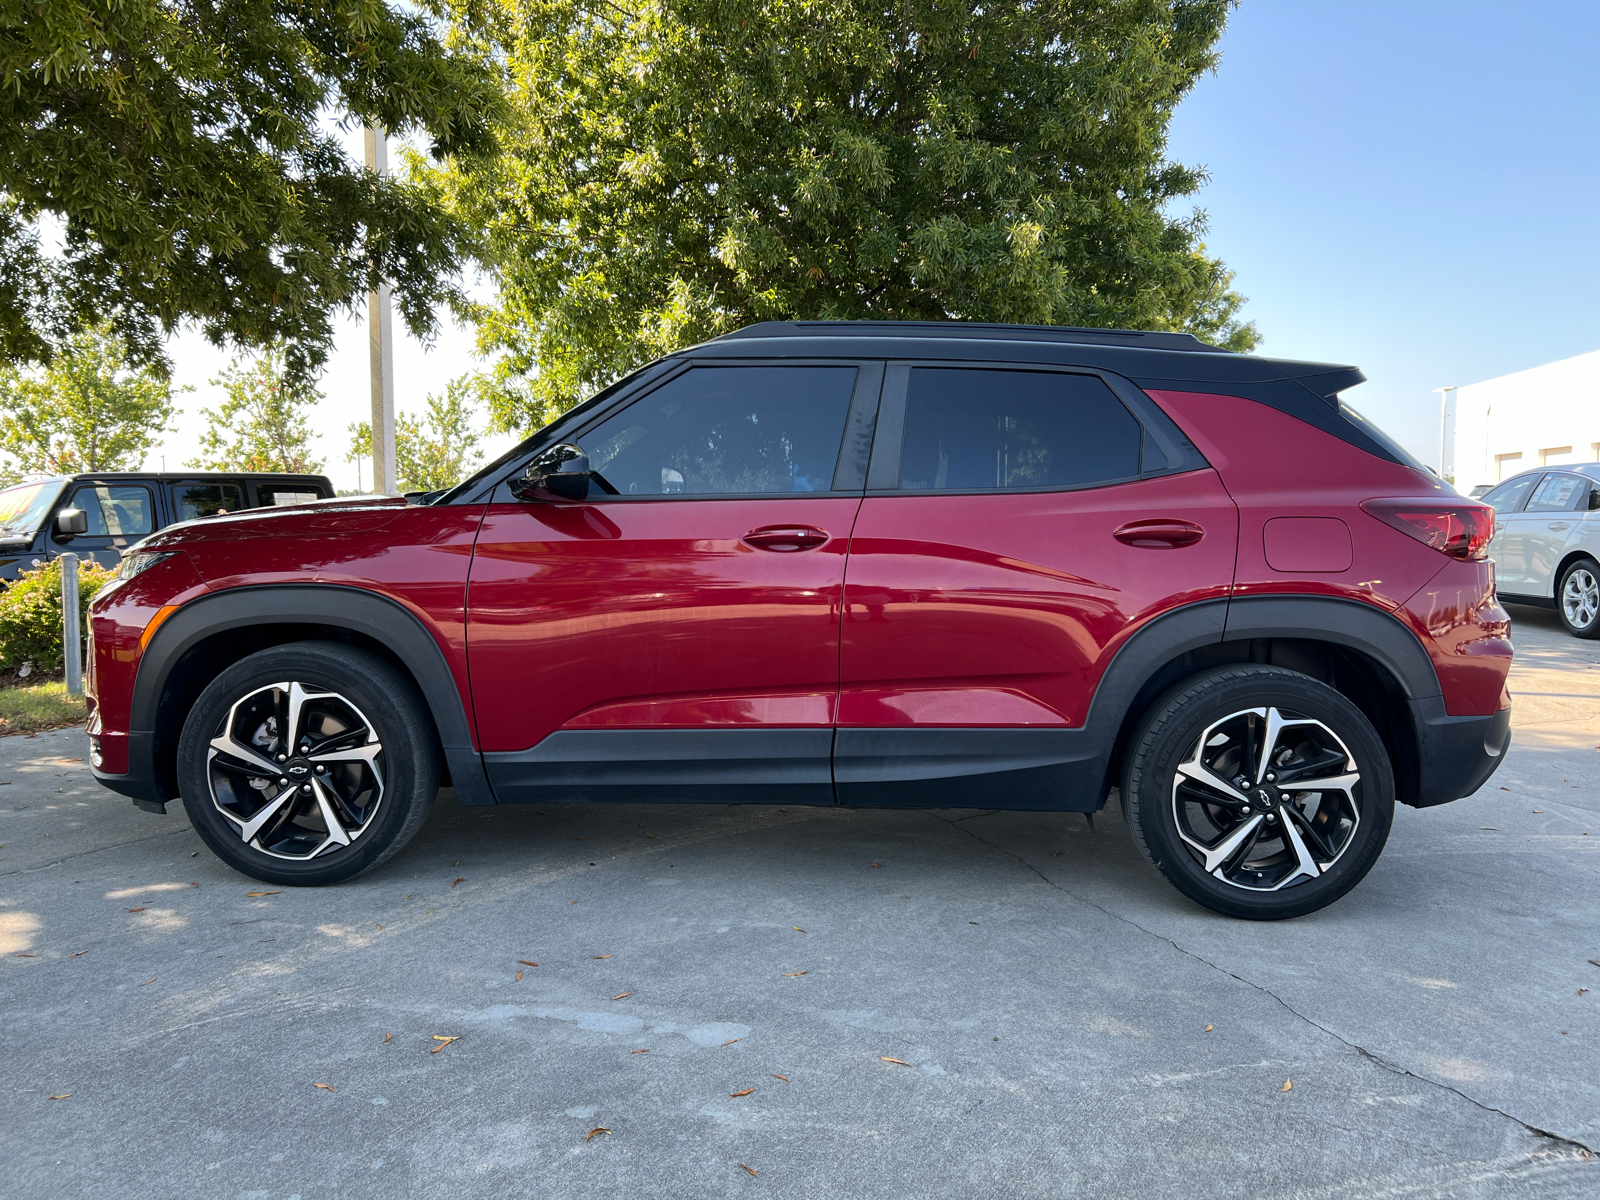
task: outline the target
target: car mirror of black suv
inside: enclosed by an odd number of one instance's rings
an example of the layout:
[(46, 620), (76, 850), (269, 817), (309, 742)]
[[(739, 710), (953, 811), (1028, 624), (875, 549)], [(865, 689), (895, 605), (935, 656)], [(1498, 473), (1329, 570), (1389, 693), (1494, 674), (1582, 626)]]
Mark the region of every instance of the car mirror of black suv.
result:
[(87, 514), (84, 510), (77, 508), (67, 508), (59, 511), (55, 520), (55, 526), (57, 534), (64, 537), (85, 534), (88, 528)]

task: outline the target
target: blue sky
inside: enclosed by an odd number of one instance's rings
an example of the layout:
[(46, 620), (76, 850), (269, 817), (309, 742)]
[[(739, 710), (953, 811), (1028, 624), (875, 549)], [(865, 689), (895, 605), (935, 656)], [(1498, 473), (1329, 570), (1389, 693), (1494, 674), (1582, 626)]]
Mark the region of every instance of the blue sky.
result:
[(1218, 73), (1201, 81), (1178, 110), (1171, 129), (1170, 155), (1207, 169), (1211, 178), (1195, 201), (1210, 214), (1209, 249), (1229, 264), (1264, 339), (1259, 353), (1358, 364), (1370, 379), (1347, 398), (1431, 464), (1438, 456), (1438, 398), (1430, 389), (1473, 382), (1600, 348), (1600, 129), (1594, 95), (1600, 4), (1291, 0), (1245, 0), (1230, 20)]
[[(1359, 365), (1371, 380), (1346, 397), (1430, 463), (1438, 454), (1438, 386), (1465, 384), (1600, 348), (1600, 127), (1592, 88), (1600, 43), (1600, 3), (1501, 3), (1341, 0), (1243, 0), (1221, 42), (1222, 63), (1179, 107), (1171, 129), (1171, 156), (1207, 168), (1211, 179), (1194, 200), (1210, 217), (1209, 247), (1237, 272), (1236, 283), (1265, 338), (1260, 353)], [(354, 466), (343, 462), (349, 422), (366, 419), (369, 404), (364, 326), (345, 322), (322, 386), (328, 397), (316, 419), (329, 472), (341, 487), (355, 486)], [(428, 393), (473, 365), (470, 334), (449, 328), (432, 352), (403, 337), (397, 345), (397, 407), (418, 413)], [(207, 383), (225, 359), (197, 336), (184, 335), (172, 347), (180, 381), (194, 385), (181, 424), (151, 458), (165, 454), (171, 466), (193, 453), (201, 423), (195, 410), (215, 399)], [(495, 438), (491, 455), (512, 440)]]

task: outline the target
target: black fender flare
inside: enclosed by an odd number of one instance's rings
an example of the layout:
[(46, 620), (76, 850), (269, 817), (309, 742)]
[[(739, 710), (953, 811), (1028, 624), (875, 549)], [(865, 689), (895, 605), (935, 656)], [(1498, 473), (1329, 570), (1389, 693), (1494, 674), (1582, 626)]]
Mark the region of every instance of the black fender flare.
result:
[(155, 778), (157, 713), (169, 694), (167, 685), (180, 658), (203, 640), (226, 630), (269, 625), (315, 625), (358, 633), (386, 647), (411, 673), (434, 720), (458, 803), (471, 806), (496, 803), (476, 747), (463, 698), (437, 639), (416, 615), (397, 601), (365, 588), (334, 584), (268, 584), (225, 589), (188, 601), (159, 626), (143, 653), (135, 680), (129, 714), (130, 773)]

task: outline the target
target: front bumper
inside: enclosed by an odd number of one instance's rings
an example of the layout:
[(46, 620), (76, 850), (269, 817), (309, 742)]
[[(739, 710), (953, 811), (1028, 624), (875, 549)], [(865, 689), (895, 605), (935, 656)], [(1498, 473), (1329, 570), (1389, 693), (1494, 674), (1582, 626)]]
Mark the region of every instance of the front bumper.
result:
[(1415, 807), (1430, 807), (1470, 796), (1483, 786), (1502, 763), (1511, 740), (1509, 706), (1489, 716), (1452, 717), (1447, 714), (1440, 696), (1411, 701), (1417, 731), (1420, 769)]
[(146, 731), (134, 731), (127, 734), (128, 770), (127, 774), (110, 774), (93, 767), (94, 777), (102, 786), (131, 798), (137, 807), (150, 812), (164, 815), (166, 802), (173, 798), (165, 795), (156, 778), (153, 761), (153, 733)]

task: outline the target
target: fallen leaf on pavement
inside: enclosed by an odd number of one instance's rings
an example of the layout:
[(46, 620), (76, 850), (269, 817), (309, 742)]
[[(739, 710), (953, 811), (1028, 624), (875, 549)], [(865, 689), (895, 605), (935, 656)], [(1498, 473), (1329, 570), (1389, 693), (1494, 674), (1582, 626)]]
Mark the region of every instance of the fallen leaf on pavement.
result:
[(523, 971), (519, 970), (515, 975), (514, 982), (519, 982), (523, 979), (524, 975)]
[(1203, 1031), (1208, 1033), (1213, 1031), (1214, 1025), (1208, 1024)]
[(195, 857), (198, 855), (198, 851), (191, 853), (191, 857)]
[(730, 1045), (734, 1044), (742, 1040), (742, 1038), (734, 1038), (722, 1044), (724, 1047)]
[(579, 901), (575, 899), (570, 902), (572, 905), (576, 905)]
[(383, 1042), (386, 1044), (392, 1041), (393, 1033), (389, 1032), (384, 1035)]
[(806, 931), (800, 927), (792, 926), (792, 929), (798, 932), (805, 933)]
[(455, 880), (450, 885), (452, 889), (460, 883), (465, 881), (465, 877), (460, 877)]
[(136, 913), (146, 911), (146, 907), (138, 907), (136, 908), (129, 908), (124, 911), (131, 913)]
[(375, 924), (375, 926), (376, 930), (381, 931), (382, 926), (380, 925), (382, 924)]
[(1286, 1093), (1293, 1089), (1292, 1078), (1286, 1080), (1279, 1093)]
[(630, 991), (619, 994), (611, 999), (615, 1000), (613, 1001), (622, 999), (632, 995), (633, 993)]
[(431, 908), (424, 914), (427, 915), (431, 915), (431, 913), (436, 910), (432, 908)]
[(614, 954), (604, 954), (593, 957), (597, 960), (609, 959), (614, 956)]
[(456, 1040), (460, 1040), (460, 1036), (452, 1036), (432, 1035), (433, 1039), (440, 1044), (430, 1049), (430, 1053), (437, 1053), (447, 1045)]
[(651, 1049), (647, 1048), (639, 1048), (641, 1049), (636, 1049), (630, 1052), (630, 1054), (634, 1054), (649, 1053)]
[(47, 1097), (51, 1100), (59, 1100), (69, 1098), (72, 1093), (64, 1093)]
[(803, 976), (809, 972), (805, 970), (795, 972), (785, 973), (783, 977), (794, 977)]
[(789, 1078), (780, 1074), (772, 1074), (771, 1077), (788, 1083), (792, 1081)]
[(84, 955), (88, 953), (88, 951), (81, 951), (69, 955), (68, 957), (76, 957)]
[(153, 977), (138, 986), (147, 986), (155, 981), (156, 977)]
[(257, 891), (247, 892), (247, 897), (260, 897), (281, 894), (281, 890), (275, 890), (273, 891)]
[(1600, 966), (1600, 959), (1589, 959), (1589, 963), (1593, 965)]
[(754, 1177), (758, 1176), (758, 1172), (751, 1168), (741, 1162), (741, 1163), (736, 1164), (742, 1169), (747, 1172), (750, 1176)]
[(452, 864), (452, 866), (459, 866), (462, 860), (455, 860)]
[(653, 833), (646, 833), (645, 837), (646, 836), (650, 838), (654, 838), (658, 836)]
[(1531, 810), (1533, 814), (1538, 815), (1542, 814), (1542, 810)]
[(1579, 988), (1577, 992), (1579, 996), (1585, 995), (1590, 990), (1586, 988)]
[(1498, 831), (1498, 827), (1480, 827), (1480, 831)]
[(331, 1093), (336, 1090), (330, 1085), (323, 1083), (313, 1083), (314, 1088), (326, 1090)]
[(14, 956), (21, 957), (36, 957), (36, 954), (31, 952), (19, 952)]
[(753, 1087), (729, 1094), (729, 1098), (739, 1098), (753, 1093), (756, 1089)]
[(197, 889), (201, 886), (198, 882), (191, 882), (190, 887)]
[(880, 863), (875, 861), (871, 863), (872, 867), (876, 868), (880, 868)]
[(528, 960), (516, 960), (522, 965), (532, 967), (537, 967), (538, 963)]
[(884, 1056), (880, 1056), (880, 1060), (889, 1063), (911, 1067), (913, 1065), (908, 1062), (896, 1058)]
[(609, 1128), (603, 1127), (597, 1127), (590, 1130), (586, 1135), (585, 1139), (586, 1143), (594, 1137), (603, 1134), (608, 1135), (612, 1132)]

